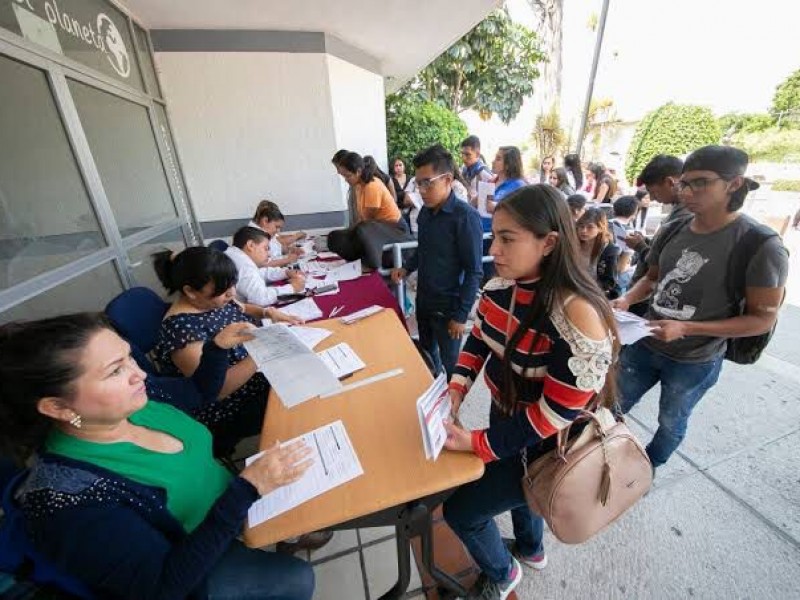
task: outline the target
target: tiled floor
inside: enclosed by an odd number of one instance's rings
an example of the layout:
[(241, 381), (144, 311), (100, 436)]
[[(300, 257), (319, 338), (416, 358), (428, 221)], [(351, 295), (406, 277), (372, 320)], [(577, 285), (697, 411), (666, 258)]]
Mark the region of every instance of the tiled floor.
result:
[[(313, 552), (307, 557), (313, 565), (316, 577), (315, 600), (374, 600), (389, 590), (397, 580), (396, 548), (393, 527), (380, 527), (336, 532), (330, 543), (320, 550)], [(412, 558), (412, 570), (411, 581), (405, 598), (423, 599), (421, 579)]]

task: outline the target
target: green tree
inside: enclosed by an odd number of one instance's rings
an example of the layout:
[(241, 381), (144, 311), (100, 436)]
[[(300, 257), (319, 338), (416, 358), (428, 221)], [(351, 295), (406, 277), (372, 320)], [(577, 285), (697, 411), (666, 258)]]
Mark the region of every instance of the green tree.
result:
[(800, 112), (800, 68), (794, 72), (783, 82), (777, 87), (773, 99), (771, 111), (774, 117), (778, 120), (780, 124), (784, 124), (784, 120), (787, 115), (791, 117), (788, 121), (795, 124), (799, 121), (798, 116)]
[(390, 161), (399, 156), (403, 159), (410, 171), (410, 162), (414, 155), (421, 150), (435, 143), (439, 143), (458, 156), (459, 143), (469, 134), (466, 125), (454, 112), (433, 102), (422, 100), (418, 98), (394, 95), (387, 98), (386, 109), (388, 148)]
[(545, 58), (539, 48), (537, 36), (533, 31), (512, 21), (504, 9), (497, 9), (429, 65), (400, 90), (400, 94), (437, 102), (457, 113), (471, 109), (477, 111), (485, 120), (496, 114), (505, 123), (509, 123), (518, 113), (525, 98), (533, 94), (534, 82), (539, 76), (538, 64)]
[(657, 154), (684, 155), (704, 145), (719, 143), (721, 134), (718, 122), (710, 110), (704, 107), (688, 105), (679, 105), (668, 103), (647, 114), (638, 125), (629, 149), (626, 166), (626, 176), (629, 181), (634, 181), (648, 162)]

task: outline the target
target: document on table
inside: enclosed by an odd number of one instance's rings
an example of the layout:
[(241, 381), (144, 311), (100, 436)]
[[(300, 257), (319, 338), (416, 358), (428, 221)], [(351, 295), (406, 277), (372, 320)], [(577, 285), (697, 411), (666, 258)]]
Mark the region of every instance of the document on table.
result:
[(489, 196), (494, 196), (495, 190), (495, 184), (493, 183), (483, 181), (479, 181), (477, 190), (478, 192), (478, 210), (481, 216), (486, 217), (491, 217), (492, 215), (488, 212), (487, 201)]
[(311, 321), (323, 317), (323, 313), (312, 298), (306, 298), (299, 301), (279, 308), (279, 310), (284, 313), (301, 319), (305, 321)]
[(647, 326), (647, 320), (630, 312), (614, 310), (614, 315), (617, 325), (621, 345), (630, 345), (635, 343), (641, 339), (652, 335), (652, 329)]
[[(298, 482), (277, 489), (262, 497), (251, 506), (248, 512), (248, 526), (254, 527), (356, 478), (364, 473), (363, 469), (343, 423), (339, 420), (314, 430), (286, 443), (301, 439), (311, 448), (313, 464)], [(262, 452), (245, 460), (248, 465), (261, 456)]]
[(342, 260), (334, 260), (332, 261), (305, 261), (300, 263), (301, 270), (308, 275), (315, 276), (325, 276), (337, 268), (346, 264), (346, 261)]
[(312, 349), (322, 341), (332, 335), (334, 333), (328, 330), (314, 327), (292, 326), (291, 331), (310, 349)]
[(366, 366), (362, 359), (357, 355), (347, 343), (343, 342), (317, 354), (336, 377), (340, 379), (348, 376)]
[(338, 282), (329, 272), (324, 279), (316, 279), (310, 278), (306, 279), (305, 288), (312, 291), (324, 286), (335, 286), (335, 289), (322, 293), (314, 293), (318, 296), (334, 295), (340, 292)]
[(285, 325), (279, 324), (255, 329), (251, 333), (255, 338), (243, 344), (256, 363), (258, 370), (265, 375), (278, 396), (286, 407), (290, 408), (315, 397), (340, 389), (342, 384), (330, 371), (323, 361)]
[(356, 279), (362, 276), (362, 268), (361, 259), (355, 261), (349, 262), (334, 269), (329, 273), (338, 281), (347, 281)]
[(452, 403), (449, 393), (445, 374), (441, 374), (417, 401), (417, 409), (422, 435), (426, 458), (436, 461), (444, 445), (447, 436), (443, 421), (450, 418)]

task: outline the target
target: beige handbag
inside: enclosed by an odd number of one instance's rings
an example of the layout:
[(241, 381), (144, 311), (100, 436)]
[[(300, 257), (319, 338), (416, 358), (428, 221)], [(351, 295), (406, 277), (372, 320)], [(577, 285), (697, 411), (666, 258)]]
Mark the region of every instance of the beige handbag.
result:
[(652, 483), (652, 466), (642, 446), (623, 421), (606, 408), (598, 408), (594, 412), (584, 411), (582, 416), (591, 419), (582, 432), (572, 440), (568, 440), (570, 425), (558, 433), (556, 449), (542, 456), (529, 465), (524, 452), (525, 475), (522, 480), (523, 490), (530, 508), (544, 518), (556, 538), (565, 543), (582, 543), (617, 519), (624, 512), (638, 501), (649, 489)]

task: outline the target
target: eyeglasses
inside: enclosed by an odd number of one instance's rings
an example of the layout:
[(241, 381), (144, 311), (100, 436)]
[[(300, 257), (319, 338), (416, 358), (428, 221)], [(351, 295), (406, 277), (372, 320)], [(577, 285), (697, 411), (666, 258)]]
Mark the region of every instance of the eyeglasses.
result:
[(432, 186), (433, 182), (449, 174), (447, 173), (443, 173), (434, 177), (426, 179), (420, 180), (415, 180), (417, 188), (421, 190), (425, 190), (430, 188)]
[(721, 177), (709, 178), (701, 177), (690, 180), (679, 180), (676, 185), (679, 192), (683, 191), (687, 188), (691, 189), (693, 193), (703, 192), (709, 184), (719, 180), (725, 180)]

